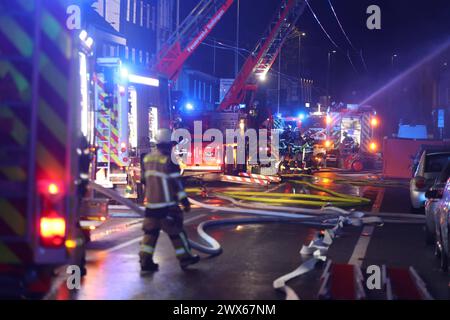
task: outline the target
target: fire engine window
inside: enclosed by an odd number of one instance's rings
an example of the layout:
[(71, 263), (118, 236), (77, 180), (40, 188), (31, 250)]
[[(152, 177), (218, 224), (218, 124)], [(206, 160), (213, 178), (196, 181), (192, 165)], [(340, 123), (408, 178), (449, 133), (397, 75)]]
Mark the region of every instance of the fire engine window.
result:
[(346, 133), (348, 137), (352, 138), (356, 143), (361, 144), (361, 122), (359, 118), (344, 118), (343, 120), (342, 118), (341, 129), (341, 142), (343, 141), (345, 137), (344, 133)]

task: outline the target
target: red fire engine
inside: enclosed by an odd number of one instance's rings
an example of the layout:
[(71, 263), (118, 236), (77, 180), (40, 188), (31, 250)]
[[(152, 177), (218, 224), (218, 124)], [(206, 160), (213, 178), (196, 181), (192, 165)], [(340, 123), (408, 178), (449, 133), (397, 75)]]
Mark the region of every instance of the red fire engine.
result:
[(2, 102), (0, 108), (0, 218), (0, 294), (16, 297), (30, 296), (34, 297), (41, 296), (49, 290), (53, 273), (56, 267), (68, 264), (78, 265), (83, 270), (84, 250), (83, 238), (79, 223), (79, 208), (83, 191), (76, 183), (80, 177), (79, 169), (82, 165), (76, 150), (81, 147), (79, 121), (80, 99), (77, 87), (79, 73), (78, 52), (75, 43), (67, 30), (65, 20), (67, 4), (64, 0), (45, 1), (36, 0), (32, 1), (13, 1), (0, 6), (0, 98)]
[(331, 165), (332, 163), (345, 169), (359, 172), (366, 168), (375, 166), (375, 161), (379, 146), (375, 138), (375, 131), (379, 124), (379, 119), (375, 110), (371, 106), (348, 105), (347, 108), (337, 111), (332, 111), (327, 114), (325, 120), (327, 139), (324, 143), (328, 150), (327, 155), (327, 164)]

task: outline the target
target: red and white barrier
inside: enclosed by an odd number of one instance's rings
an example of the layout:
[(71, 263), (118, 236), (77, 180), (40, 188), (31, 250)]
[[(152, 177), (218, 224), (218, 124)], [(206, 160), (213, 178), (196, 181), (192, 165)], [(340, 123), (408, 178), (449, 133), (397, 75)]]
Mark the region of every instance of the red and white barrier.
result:
[(253, 178), (249, 178), (236, 176), (231, 176), (225, 175), (221, 177), (221, 181), (229, 182), (234, 183), (246, 184), (257, 185), (266, 186), (270, 184), (271, 183), (267, 180)]
[(360, 300), (365, 299), (366, 296), (362, 282), (363, 278), (361, 271), (357, 266), (346, 264), (338, 264), (332, 263), (330, 259), (321, 277), (321, 286), (319, 292), (319, 299), (334, 300)]
[(432, 300), (432, 297), (428, 291), (424, 282), (413, 267), (408, 268), (410, 269), (402, 268), (392, 268), (388, 267), (386, 271), (386, 277), (387, 275), (386, 295), (388, 300)]
[(260, 180), (268, 180), (268, 181), (277, 183), (281, 182), (281, 178), (277, 176), (271, 176), (258, 174), (254, 174), (242, 172), (238, 175), (242, 177), (252, 178)]

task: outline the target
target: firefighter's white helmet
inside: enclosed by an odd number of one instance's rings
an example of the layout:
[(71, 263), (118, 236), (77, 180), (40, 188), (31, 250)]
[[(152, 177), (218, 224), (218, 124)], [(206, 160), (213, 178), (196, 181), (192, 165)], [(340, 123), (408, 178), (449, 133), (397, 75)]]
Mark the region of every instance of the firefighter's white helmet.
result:
[(172, 132), (170, 129), (164, 128), (163, 129), (159, 129), (156, 136), (156, 143), (159, 144), (171, 144), (173, 143), (172, 138)]

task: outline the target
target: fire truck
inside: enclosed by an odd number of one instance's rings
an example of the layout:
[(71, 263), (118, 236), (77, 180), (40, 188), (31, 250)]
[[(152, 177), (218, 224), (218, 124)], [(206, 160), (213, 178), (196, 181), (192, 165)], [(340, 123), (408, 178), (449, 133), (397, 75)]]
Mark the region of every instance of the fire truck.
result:
[[(96, 64), (96, 71), (94, 74), (94, 102), (95, 144), (97, 148), (96, 169), (95, 182), (105, 187), (111, 188), (118, 185), (127, 185), (127, 175), (125, 168), (129, 166), (130, 162), (128, 149), (129, 143), (129, 135), (137, 133), (129, 130), (129, 100), (128, 85), (124, 69), (119, 58), (98, 58)], [(136, 115), (130, 114), (130, 120), (134, 120)]]
[(64, 0), (46, 1), (45, 0), (1, 2), (0, 7), (0, 169), (0, 295), (19, 297), (40, 297), (48, 291), (55, 268), (68, 264), (78, 266), (82, 274), (84, 267), (84, 240), (79, 221), (79, 207), (84, 190), (80, 180), (80, 158), (79, 154), (81, 135), (80, 129), (79, 62), (79, 51), (66, 27), (65, 19), (67, 4)]
[[(296, 24), (303, 12), (306, 4), (303, 0), (283, 0), (269, 26), (258, 42), (254, 49), (249, 55), (236, 78), (216, 111), (205, 115), (200, 119), (204, 124), (204, 130), (208, 130), (208, 126), (219, 129), (223, 134), (227, 130), (239, 130), (244, 131), (249, 128), (258, 129), (264, 124), (256, 122), (257, 114), (262, 111), (254, 102), (255, 93), (258, 88), (258, 81), (264, 81), (287, 38), (295, 28)], [(190, 163), (184, 165), (184, 171), (196, 170), (200, 167), (206, 171), (217, 171), (218, 165), (223, 173), (237, 173), (248, 169), (247, 165), (238, 164), (236, 160), (236, 153), (237, 143), (228, 143), (218, 150), (214, 150), (215, 161), (209, 157), (199, 157), (194, 162), (190, 156)], [(252, 161), (258, 173), (267, 174), (274, 174), (278, 171), (276, 163), (270, 163), (264, 170), (261, 164), (256, 165), (260, 159), (249, 159), (247, 153), (245, 162)], [(191, 151), (196, 154), (205, 155), (209, 144), (204, 144), (197, 147), (202, 149)], [(257, 149), (270, 153), (271, 145), (260, 145)], [(234, 155), (231, 161), (226, 152), (227, 148), (231, 148)], [(270, 124), (265, 124), (265, 128), (271, 128)], [(265, 122), (271, 122), (270, 115)], [(192, 145), (187, 151), (192, 150)]]
[[(140, 165), (140, 154), (148, 152), (149, 144), (154, 141), (158, 127), (167, 127), (171, 125), (171, 111), (170, 93), (173, 83), (178, 77), (186, 60), (190, 57), (214, 28), (231, 6), (235, 0), (202, 0), (198, 4), (168, 39), (158, 54), (156, 61), (150, 73), (153, 77), (131, 74), (118, 58), (98, 58), (96, 62), (96, 69), (94, 78), (95, 88), (94, 108), (95, 136), (95, 144), (98, 149), (96, 163), (96, 182), (106, 188), (114, 188), (123, 196), (129, 198), (138, 198), (138, 192), (141, 174)], [(141, 99), (140, 94), (148, 95), (148, 90), (155, 90), (153, 95), (156, 96), (162, 112), (158, 113), (158, 108), (152, 106), (147, 115), (143, 116), (142, 110), (146, 107), (137, 101)], [(138, 140), (147, 126), (150, 134), (143, 149)], [(145, 94), (136, 88), (141, 84), (147, 87)]]
[(347, 105), (347, 107), (337, 111), (329, 111), (325, 119), (326, 125), (327, 140), (323, 143), (327, 150), (327, 165), (333, 165), (358, 172), (368, 168), (374, 168), (377, 157), (378, 144), (375, 138), (375, 131), (379, 124), (379, 120), (376, 112), (371, 106)]

